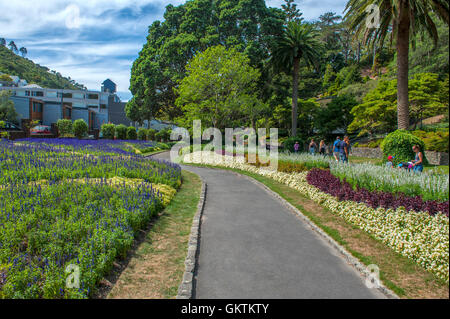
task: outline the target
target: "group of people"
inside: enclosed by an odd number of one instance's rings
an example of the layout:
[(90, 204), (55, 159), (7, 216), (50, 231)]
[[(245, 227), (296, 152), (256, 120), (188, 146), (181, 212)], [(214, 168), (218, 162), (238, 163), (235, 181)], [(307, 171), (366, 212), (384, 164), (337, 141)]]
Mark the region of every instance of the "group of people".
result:
[[(348, 160), (351, 146), (350, 141), (348, 136), (345, 136), (343, 140), (338, 136), (332, 147), (332, 152), (334, 157), (337, 162), (341, 161), (344, 163), (348, 163)], [(313, 138), (309, 145), (309, 154), (314, 155), (317, 153), (324, 156), (327, 154), (327, 146), (325, 140), (320, 140), (319, 147)], [(298, 141), (294, 144), (294, 148), (295, 154), (299, 152), (301, 147)]]
[[(398, 164), (397, 168), (402, 169), (412, 170), (415, 172), (422, 172), (423, 170), (423, 154), (421, 150), (419, 145), (414, 145), (412, 149), (415, 154), (415, 159), (410, 162), (400, 163)], [(386, 164), (387, 167), (393, 168), (394, 167), (394, 163), (395, 156), (388, 156), (388, 161)]]
[[(333, 144), (332, 149), (332, 153), (336, 161), (337, 162), (348, 163), (350, 150), (351, 150), (351, 144), (348, 136), (346, 136), (342, 139), (338, 136)], [(416, 172), (423, 172), (423, 154), (421, 150), (419, 145), (414, 145), (413, 150), (415, 154), (415, 159), (410, 162), (406, 163), (401, 163), (396, 167), (405, 169), (412, 170)], [(321, 155), (327, 155), (327, 146), (324, 140), (321, 140), (318, 147), (314, 139), (311, 139), (309, 146), (309, 153), (314, 156), (317, 152)], [(385, 166), (393, 168), (395, 164), (393, 164), (395, 157), (390, 155)], [(295, 142), (294, 149), (295, 153), (301, 152), (300, 151), (301, 146), (300, 146), (299, 142)]]

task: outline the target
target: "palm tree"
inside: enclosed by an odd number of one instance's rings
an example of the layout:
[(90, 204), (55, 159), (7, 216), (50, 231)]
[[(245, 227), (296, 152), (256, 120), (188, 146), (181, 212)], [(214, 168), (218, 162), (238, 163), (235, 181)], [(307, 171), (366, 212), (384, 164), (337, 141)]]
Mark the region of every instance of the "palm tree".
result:
[(276, 68), (287, 73), (292, 72), (293, 79), (292, 82), (293, 89), (292, 100), (292, 127), (291, 136), (296, 136), (297, 132), (298, 102), (298, 94), (299, 72), (300, 62), (302, 59), (306, 62), (307, 66), (316, 66), (315, 63), (318, 59), (321, 45), (317, 38), (318, 34), (313, 25), (307, 23), (303, 23), (299, 20), (289, 22), (282, 35), (276, 42), (272, 51), (271, 61)]
[[(409, 51), (410, 40), (414, 46), (415, 35), (419, 33), (428, 33), (434, 40), (436, 45), (438, 38), (437, 28), (431, 16), (434, 15), (449, 24), (449, 5), (448, 0), (349, 0), (345, 9), (346, 13), (345, 17), (349, 23), (349, 27), (358, 34), (365, 32), (366, 43), (378, 44), (382, 46), (387, 35), (391, 33), (391, 42), (395, 38), (397, 53), (397, 102), (398, 124), (399, 129), (409, 129), (409, 106), (408, 83)], [(378, 28), (367, 29), (366, 22), (370, 14), (368, 7), (372, 5), (378, 5), (380, 13), (380, 23)]]
[(18, 49), (14, 41), (11, 41), (8, 46), (9, 46), (10, 50), (14, 52), (15, 53), (19, 52), (18, 51)]
[(22, 57), (25, 57), (26, 56), (28, 52), (26, 48), (25, 47), (21, 47), (19, 50), (22, 55)]

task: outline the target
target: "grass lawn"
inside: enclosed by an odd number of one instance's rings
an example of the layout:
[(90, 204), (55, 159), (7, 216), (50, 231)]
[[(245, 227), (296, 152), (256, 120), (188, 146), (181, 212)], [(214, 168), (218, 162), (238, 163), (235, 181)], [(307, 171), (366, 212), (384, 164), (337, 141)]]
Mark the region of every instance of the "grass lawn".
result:
[(263, 183), (273, 191), (277, 193), (303, 213), (354, 256), (366, 265), (375, 264), (379, 266), (380, 270), (380, 276), (385, 286), (392, 290), (401, 298), (449, 298), (449, 286), (444, 282), (415, 263), (407, 258), (395, 252), (391, 249), (365, 232), (350, 224), (340, 217), (332, 213), (313, 201), (308, 199), (303, 196), (296, 190), (266, 177), (240, 170), (225, 168), (220, 168), (231, 170), (251, 177)]
[(193, 218), (196, 213), (202, 185), (200, 178), (196, 175), (183, 170), (182, 175), (183, 183), (176, 196), (151, 228), (133, 254), (128, 264), (106, 298), (131, 299), (168, 299), (175, 298), (184, 273), (185, 265), (184, 265)]

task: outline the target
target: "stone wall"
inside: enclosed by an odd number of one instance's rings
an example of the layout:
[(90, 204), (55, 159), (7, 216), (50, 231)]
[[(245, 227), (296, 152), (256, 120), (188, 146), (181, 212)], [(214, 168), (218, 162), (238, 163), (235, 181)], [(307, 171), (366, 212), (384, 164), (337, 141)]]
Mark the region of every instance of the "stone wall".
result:
[[(370, 148), (354, 147), (351, 151), (351, 155), (354, 156), (368, 158), (383, 158), (383, 153), (380, 148)], [(426, 156), (430, 164), (435, 165), (449, 165), (449, 154), (447, 153), (440, 152), (426, 151)]]

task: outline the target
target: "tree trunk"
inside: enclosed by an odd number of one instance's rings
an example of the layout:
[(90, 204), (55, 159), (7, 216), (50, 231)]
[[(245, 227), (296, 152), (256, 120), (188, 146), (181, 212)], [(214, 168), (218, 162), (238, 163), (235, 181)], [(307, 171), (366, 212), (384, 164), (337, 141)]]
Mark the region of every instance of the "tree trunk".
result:
[(408, 1), (404, 0), (398, 0), (401, 2), (399, 10), (399, 16), (397, 38), (397, 91), (397, 97), (398, 129), (409, 129), (409, 106), (408, 83), (409, 48), (410, 21), (409, 6)]
[(291, 136), (295, 137), (297, 135), (297, 131), (298, 103), (298, 92), (299, 70), (299, 65), (300, 59), (295, 57), (294, 61), (293, 76), (293, 85), (292, 106), (292, 127)]

